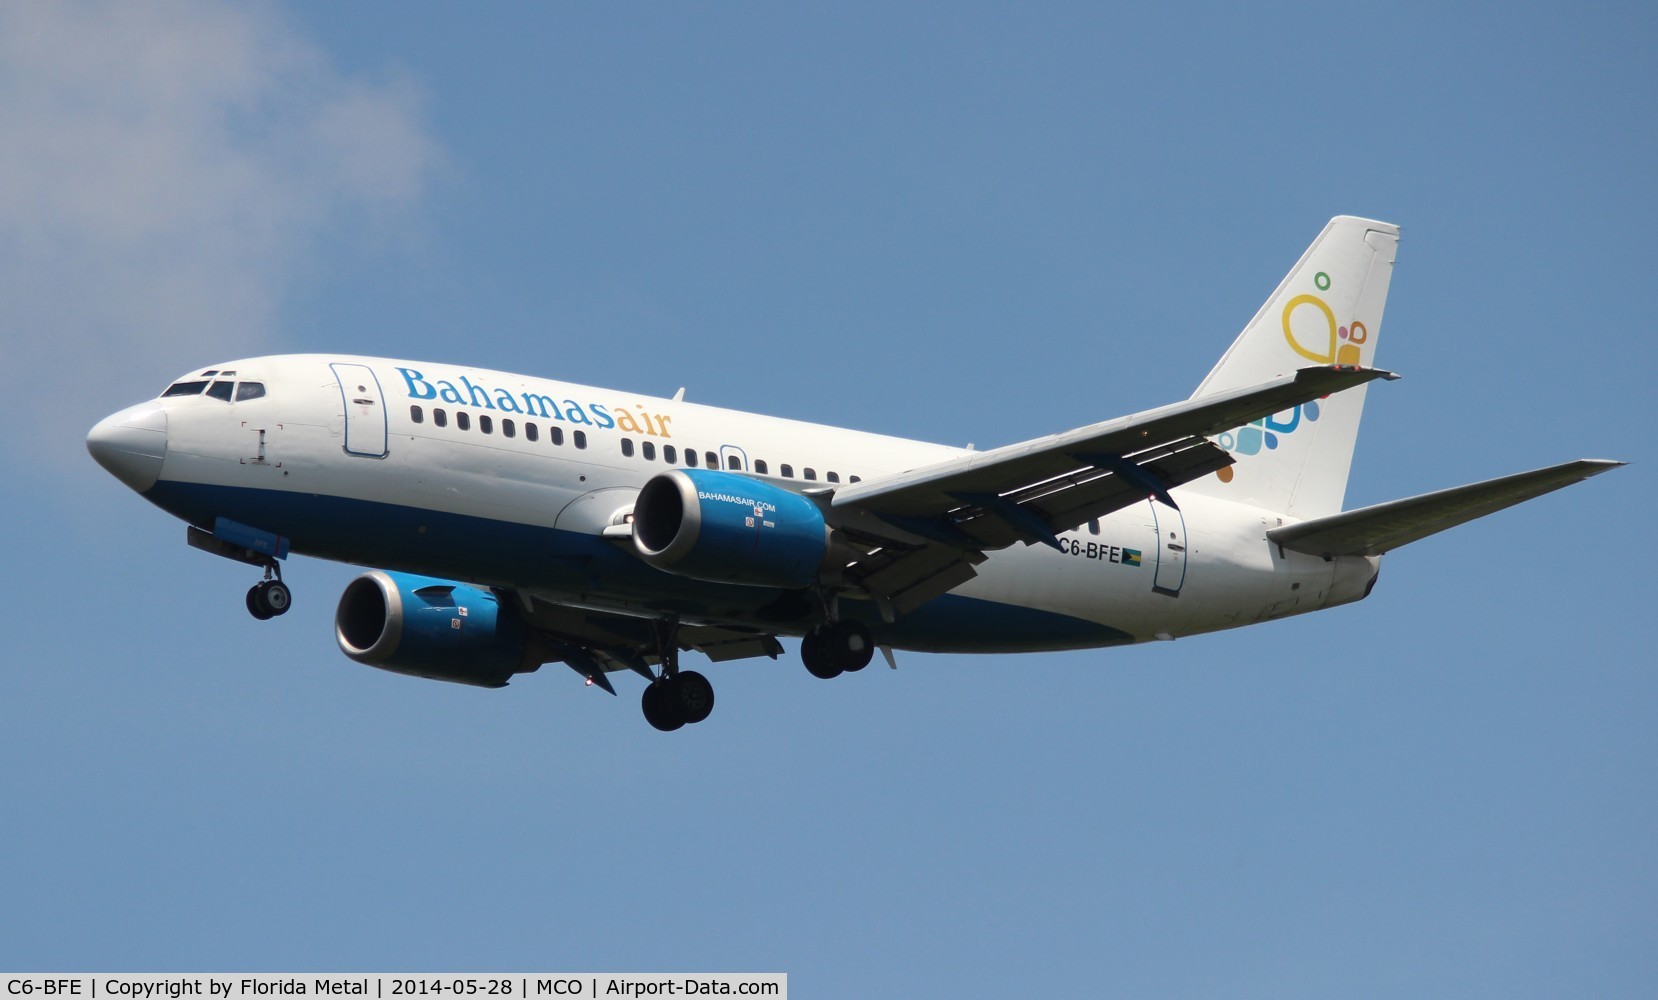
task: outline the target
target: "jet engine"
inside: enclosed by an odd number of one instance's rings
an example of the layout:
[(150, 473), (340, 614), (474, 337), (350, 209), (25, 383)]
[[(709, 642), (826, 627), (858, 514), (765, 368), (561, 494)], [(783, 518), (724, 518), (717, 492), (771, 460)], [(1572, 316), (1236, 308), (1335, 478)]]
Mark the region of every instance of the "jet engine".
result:
[(336, 613), (336, 639), (341, 650), (352, 660), (396, 673), (486, 687), (504, 687), (512, 674), (536, 669), (540, 662), (531, 655), (528, 630), (509, 606), (503, 606), (492, 592), (460, 583), (408, 574), (374, 571), (354, 579), (343, 592)]
[(797, 589), (815, 584), (829, 551), (830, 532), (818, 507), (805, 497), (743, 475), (710, 470), (674, 470), (653, 476), (640, 491), (633, 510), (633, 542), (639, 555), (654, 568), (704, 581)]

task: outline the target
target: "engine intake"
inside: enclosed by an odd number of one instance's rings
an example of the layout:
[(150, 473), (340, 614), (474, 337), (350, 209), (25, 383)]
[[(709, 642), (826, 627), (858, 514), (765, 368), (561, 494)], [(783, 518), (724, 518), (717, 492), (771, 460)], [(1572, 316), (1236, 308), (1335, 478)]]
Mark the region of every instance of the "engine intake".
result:
[(344, 590), (336, 611), (336, 639), (341, 650), (352, 660), (396, 673), (486, 687), (504, 687), (512, 674), (534, 669), (540, 664), (531, 657), (527, 630), (510, 608), (502, 607), (493, 593), (460, 583), (406, 574), (374, 571), (354, 579)]
[(819, 578), (829, 547), (829, 530), (818, 507), (805, 497), (743, 475), (709, 470), (675, 470), (655, 476), (644, 485), (634, 506), (633, 540), (637, 553), (650, 565), (671, 573), (707, 581), (795, 589), (813, 585)]

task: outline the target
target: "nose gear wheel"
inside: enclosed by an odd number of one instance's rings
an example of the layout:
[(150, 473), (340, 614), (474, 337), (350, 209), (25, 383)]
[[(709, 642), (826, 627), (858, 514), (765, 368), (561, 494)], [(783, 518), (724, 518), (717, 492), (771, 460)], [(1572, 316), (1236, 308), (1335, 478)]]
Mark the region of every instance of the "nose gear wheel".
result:
[(291, 607), (292, 599), (291, 590), (278, 578), (268, 579), (255, 585), (247, 592), (246, 605), (250, 615), (259, 620), (265, 620), (285, 614)]

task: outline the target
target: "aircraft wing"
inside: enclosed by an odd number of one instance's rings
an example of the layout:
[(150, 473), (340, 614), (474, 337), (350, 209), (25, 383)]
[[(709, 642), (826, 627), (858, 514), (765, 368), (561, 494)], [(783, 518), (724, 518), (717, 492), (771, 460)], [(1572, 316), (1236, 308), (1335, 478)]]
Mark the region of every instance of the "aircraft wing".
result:
[(1585, 459), (1332, 515), (1268, 530), (1268, 539), (1286, 548), (1329, 558), (1337, 556), (1377, 556), (1408, 543), (1576, 483), (1625, 464), (1618, 461)]
[(1306, 368), (1262, 385), (1207, 396), (841, 488), (820, 499), (831, 522), (867, 550), (845, 570), (848, 584), (905, 611), (972, 578), (984, 552), (1020, 542), (1058, 545), (1057, 534), (1151, 496), (1172, 506), (1171, 489), (1231, 464), (1232, 458), (1206, 438), (1336, 392), (1395, 375), (1381, 370), (1338, 365)]

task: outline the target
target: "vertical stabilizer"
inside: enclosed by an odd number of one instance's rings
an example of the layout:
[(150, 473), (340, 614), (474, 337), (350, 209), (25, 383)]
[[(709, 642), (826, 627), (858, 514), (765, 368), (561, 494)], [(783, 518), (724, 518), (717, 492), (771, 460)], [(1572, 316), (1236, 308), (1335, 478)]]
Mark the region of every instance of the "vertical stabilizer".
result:
[[(1194, 393), (1193, 398), (1255, 385), (1309, 366), (1333, 364), (1376, 366), (1375, 352), (1398, 242), (1398, 226), (1344, 215), (1331, 220)], [(1233, 466), (1183, 487), (1187, 491), (1246, 502), (1301, 518), (1325, 516), (1341, 510), (1366, 390), (1363, 386), (1271, 416), (1219, 436), (1214, 440), (1237, 460)]]

